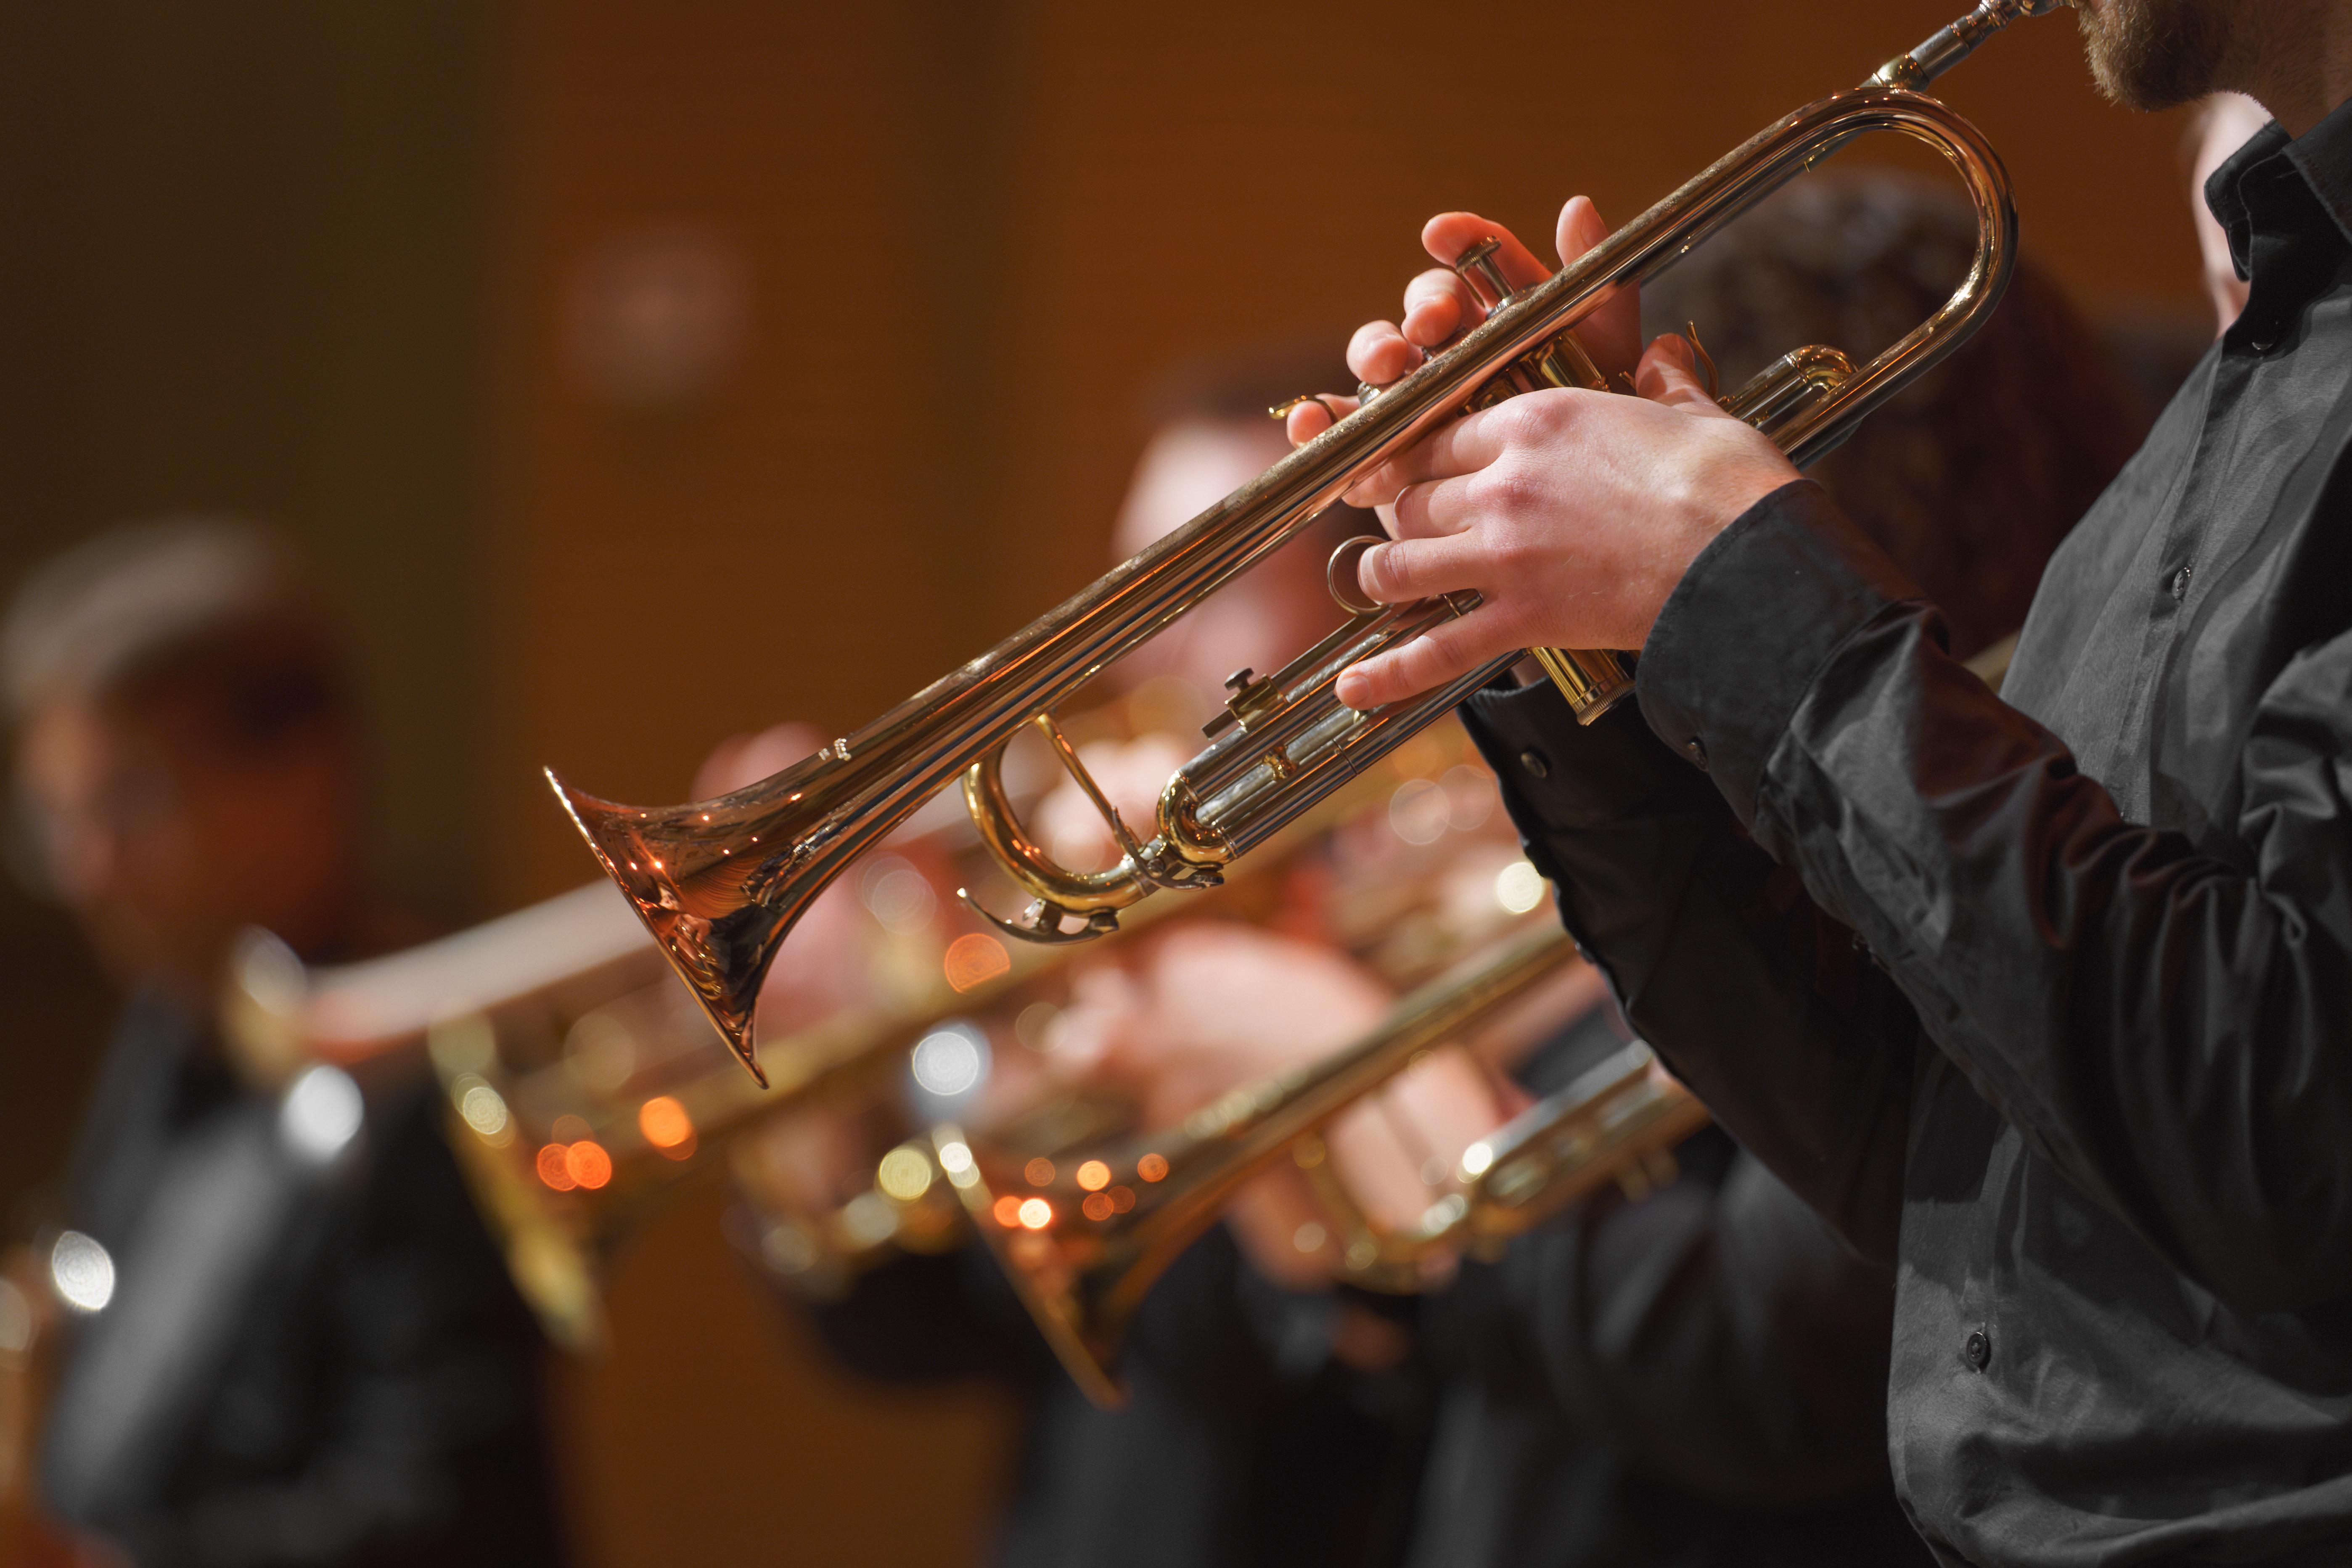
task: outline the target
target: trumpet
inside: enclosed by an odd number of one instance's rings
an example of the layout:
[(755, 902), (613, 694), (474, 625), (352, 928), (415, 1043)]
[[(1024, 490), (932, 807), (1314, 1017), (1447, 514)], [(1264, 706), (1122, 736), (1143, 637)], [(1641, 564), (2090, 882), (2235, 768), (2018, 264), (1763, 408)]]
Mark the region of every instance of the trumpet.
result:
[[(555, 1343), (585, 1350), (604, 1338), (604, 1281), (610, 1258), (640, 1222), (697, 1182), (715, 1176), (769, 1118), (814, 1098), (866, 1101), (892, 1091), (910, 1049), (938, 1032), (1012, 1037), (1014, 1013), (1053, 1010), (1069, 948), (1006, 947), (983, 931), (953, 935), (921, 871), (895, 856), (866, 867), (858, 889), (871, 917), (871, 989), (861, 1000), (761, 1042), (768, 1093), (750, 1082), (622, 900), (602, 880), (433, 942), (363, 963), (310, 970), (276, 940), (253, 932), (238, 947), (223, 1005), (224, 1035), (248, 1077), (280, 1083), (316, 1059), (373, 1079), (431, 1074), (442, 1094), (445, 1131), (519, 1289)], [(1284, 871), (1308, 862), (1334, 888), (1328, 934), (1396, 984), (1413, 984), (1527, 916), (1537, 900), (1532, 868), (1496, 846), (1493, 863), (1465, 861), (1456, 847), (1501, 809), (1465, 734), (1436, 728), (1309, 812), (1213, 897), (1164, 909), (1258, 921), (1280, 903)], [(889, 1247), (936, 1247), (961, 1230), (958, 1209), (940, 1191), (929, 1207), (855, 1204), (803, 1229), (808, 1262), (855, 1266)], [(906, 855), (960, 863), (978, 847), (952, 809), (892, 841)], [(1030, 1141), (1099, 1134), (1099, 1126), (1055, 1131), (1034, 1116), (1007, 1132)], [(1131, 712), (1090, 721), (1103, 733), (1120, 733), (1148, 716)], [(1489, 889), (1465, 907), (1462, 871)], [(922, 920), (901, 919), (912, 881)], [(1498, 867), (1516, 877), (1507, 889), (1493, 882)]]
[[(1034, 902), (1003, 930), (1038, 942), (1085, 941), (1116, 929), (1118, 912), (1158, 890), (1203, 889), (1301, 811), (1516, 662), (1515, 655), (1417, 698), (1360, 714), (1333, 695), (1340, 670), (1473, 607), (1474, 595), (1362, 611), (1276, 674), (1236, 673), (1204, 750), (1174, 774), (1160, 799), (1153, 837), (1139, 840), (1087, 777), (1052, 714), (1099, 672), (1298, 533), (1368, 471), (1469, 407), (1540, 385), (1606, 386), (1574, 335), (1574, 327), (1623, 287), (1639, 286), (1784, 184), (1866, 133), (1894, 132), (1934, 148), (1957, 172), (1979, 220), (1976, 261), (1948, 301), (1878, 357), (1858, 367), (1835, 348), (1798, 349), (1726, 402), (1802, 466), (1829, 451), (1864, 417), (1962, 343), (1999, 301), (2014, 264), (2016, 226), (2008, 177), (1977, 129), (1921, 89), (2010, 23), (2054, 10), (2062, 0), (1982, 0), (1973, 10), (1850, 90), (1821, 100), (1762, 132), (1548, 281), (1511, 293), (1477, 246), (1456, 263), (1492, 308), (1484, 322), (1251, 482), (1003, 643), (805, 762), (735, 794), (684, 805), (648, 809), (598, 799), (548, 773), (559, 800), (744, 1066), (761, 1077), (751, 1030), (760, 982), (783, 938), (819, 890), (947, 784), (960, 776), (981, 834)], [(991, 781), (1003, 746), (1034, 722), (1102, 812), (1123, 857), (1109, 873), (1073, 873), (1034, 844)], [(1587, 722), (1631, 689), (1625, 664), (1613, 654), (1536, 650)]]
[(1675, 1178), (1675, 1148), (1711, 1121), (1706, 1108), (1665, 1069), (1645, 1042), (1633, 1040), (1465, 1150), (1453, 1175), (1455, 1191), (1432, 1204), (1414, 1224), (1385, 1231), (1365, 1215), (1333, 1173), (1318, 1140), (1305, 1141), (1295, 1152), (1325, 1208), (1342, 1223), (1339, 1276), (1367, 1289), (1394, 1293), (1417, 1289), (1434, 1262), (1455, 1251), (1494, 1262), (1509, 1241), (1613, 1183), (1633, 1202)]
[[(931, 1155), (1076, 1383), (1098, 1405), (1113, 1408), (1124, 1397), (1112, 1370), (1128, 1325), (1160, 1274), (1213, 1222), (1234, 1190), (1288, 1154), (1315, 1175), (1328, 1169), (1318, 1133), (1335, 1117), (1438, 1048), (1487, 1026), (1577, 961), (1573, 941), (1559, 931), (1525, 933), (1408, 995), (1366, 1037), (1321, 1061), (1229, 1091), (1170, 1131), (1054, 1159), (1023, 1159), (1024, 1152), (943, 1123), (931, 1132)], [(1465, 1152), (1462, 1174), (1469, 1189), (1436, 1205), (1412, 1235), (1369, 1257), (1348, 1246), (1344, 1272), (1390, 1289), (1412, 1288), (1404, 1269), (1450, 1244), (1474, 1242), (1486, 1251), (1612, 1178), (1660, 1157), (1707, 1120), (1704, 1110), (1636, 1044)], [(904, 1194), (909, 1202), (927, 1194), (919, 1181)]]

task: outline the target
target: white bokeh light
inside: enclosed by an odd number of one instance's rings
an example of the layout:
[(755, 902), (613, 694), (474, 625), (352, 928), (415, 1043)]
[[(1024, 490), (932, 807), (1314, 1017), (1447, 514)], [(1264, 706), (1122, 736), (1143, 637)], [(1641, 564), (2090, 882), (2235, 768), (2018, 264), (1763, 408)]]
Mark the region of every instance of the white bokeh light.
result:
[(333, 1067), (320, 1063), (304, 1071), (289, 1089), (280, 1106), (279, 1132), (288, 1146), (299, 1156), (320, 1163), (332, 1159), (348, 1145), (360, 1129), (365, 1110), (362, 1093), (350, 1075)]
[(1543, 900), (1546, 891), (1545, 879), (1530, 862), (1522, 858), (1508, 863), (1495, 878), (1495, 897), (1501, 908), (1513, 915), (1531, 911)]
[(918, 1043), (911, 1056), (911, 1070), (916, 1082), (925, 1092), (946, 1100), (968, 1094), (979, 1082), (986, 1066), (984, 1045), (969, 1027), (952, 1026), (933, 1031)]
[(116, 1270), (110, 1254), (97, 1240), (82, 1233), (69, 1230), (60, 1235), (50, 1251), (49, 1268), (52, 1284), (59, 1299), (73, 1310), (89, 1314), (102, 1310), (111, 1300), (116, 1289)]

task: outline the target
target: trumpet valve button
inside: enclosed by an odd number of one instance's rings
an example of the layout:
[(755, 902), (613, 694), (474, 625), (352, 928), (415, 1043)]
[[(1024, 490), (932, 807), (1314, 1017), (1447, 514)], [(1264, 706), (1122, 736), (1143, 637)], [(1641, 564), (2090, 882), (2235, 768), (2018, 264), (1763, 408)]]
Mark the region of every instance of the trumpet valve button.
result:
[(1508, 300), (1514, 292), (1496, 258), (1500, 247), (1500, 238), (1491, 236), (1465, 249), (1453, 263), (1453, 269), (1470, 286), (1483, 308), (1492, 310)]

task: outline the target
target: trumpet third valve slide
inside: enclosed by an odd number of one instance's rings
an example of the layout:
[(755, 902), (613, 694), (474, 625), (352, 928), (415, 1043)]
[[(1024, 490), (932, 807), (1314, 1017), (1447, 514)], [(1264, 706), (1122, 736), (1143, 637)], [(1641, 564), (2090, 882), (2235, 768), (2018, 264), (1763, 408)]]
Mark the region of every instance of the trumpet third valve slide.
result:
[[(1360, 714), (1339, 704), (1333, 690), (1339, 670), (1474, 606), (1473, 594), (1361, 613), (1275, 676), (1240, 676), (1207, 747), (1169, 781), (1148, 836), (1106, 814), (1124, 858), (1111, 873), (1070, 873), (1038, 853), (989, 787), (993, 758), (1018, 731), (1050, 716), (1103, 670), (1301, 531), (1364, 474), (1485, 397), (1588, 376), (1573, 345), (1572, 329), (1615, 293), (1662, 272), (1733, 218), (1864, 134), (1894, 132), (1935, 149), (1957, 174), (1979, 218), (1978, 257), (1948, 300), (1874, 359), (1857, 367), (1829, 347), (1802, 348), (1725, 401), (1803, 466), (1829, 451), (1862, 419), (1959, 345), (1996, 306), (2014, 265), (2016, 224), (2006, 173), (1979, 132), (1923, 89), (2011, 22), (2056, 10), (2060, 0), (1988, 0), (1851, 89), (1824, 98), (1769, 126), (1548, 280), (1506, 295), (1488, 279), (1496, 306), (1483, 322), (1253, 480), (1005, 641), (808, 760), (733, 795), (673, 807), (625, 806), (549, 780), (590, 847), (747, 1069), (761, 1077), (751, 1032), (760, 984), (788, 931), (829, 881), (961, 775), (984, 837), (1034, 901), (1003, 930), (1044, 942), (1084, 939), (1113, 930), (1119, 910), (1157, 891), (1215, 886), (1234, 860), (1509, 666), (1515, 655), (1417, 698)], [(1547, 652), (1539, 659), (1590, 716), (1624, 689), (1622, 668)]]

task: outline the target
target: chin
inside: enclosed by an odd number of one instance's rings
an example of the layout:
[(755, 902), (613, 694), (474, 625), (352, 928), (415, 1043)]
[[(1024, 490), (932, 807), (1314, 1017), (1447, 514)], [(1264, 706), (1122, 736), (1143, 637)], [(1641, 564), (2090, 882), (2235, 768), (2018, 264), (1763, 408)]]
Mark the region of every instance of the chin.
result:
[(2225, 87), (2222, 76), (2239, 6), (2238, 0), (2079, 0), (2078, 14), (2094, 77), (2103, 93), (2122, 107), (2157, 111), (2194, 101)]

